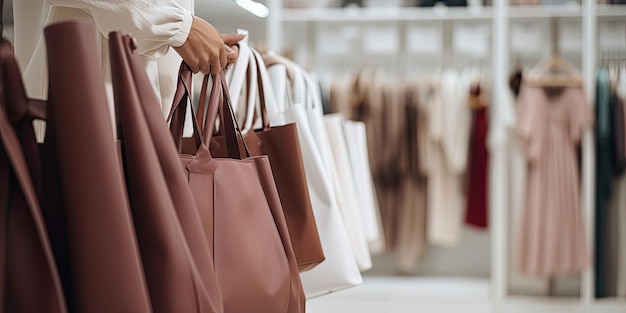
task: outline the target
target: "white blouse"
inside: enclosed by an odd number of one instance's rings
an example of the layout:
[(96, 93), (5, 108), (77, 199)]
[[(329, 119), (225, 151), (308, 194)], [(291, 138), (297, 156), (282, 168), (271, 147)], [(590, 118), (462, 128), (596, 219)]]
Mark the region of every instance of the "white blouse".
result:
[(177, 72), (181, 59), (169, 46), (181, 46), (187, 39), (193, 19), (193, 0), (22, 0), (13, 2), (14, 10), (15, 52), (24, 74), (24, 81), (29, 97), (43, 99), (47, 98), (47, 68), (45, 42), (43, 30), (46, 25), (65, 20), (84, 19), (93, 21), (101, 38), (98, 42), (101, 53), (101, 65), (109, 100), (112, 122), (114, 121), (113, 104), (107, 36), (111, 31), (120, 30), (124, 33), (133, 35), (137, 40), (138, 52), (143, 55), (147, 72), (164, 111), (168, 111), (175, 91)]

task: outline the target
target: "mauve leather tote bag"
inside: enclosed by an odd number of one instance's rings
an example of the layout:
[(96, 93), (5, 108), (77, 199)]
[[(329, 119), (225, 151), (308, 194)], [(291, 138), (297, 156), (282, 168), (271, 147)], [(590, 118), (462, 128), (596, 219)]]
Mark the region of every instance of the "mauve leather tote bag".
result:
[(210, 249), (202, 228), (197, 208), (183, 172), (180, 168), (177, 151), (162, 116), (160, 106), (144, 69), (143, 63), (135, 51), (135, 43), (131, 37), (113, 31), (109, 36), (113, 86), (118, 124), (118, 135), (121, 139), (123, 150), (122, 156), (129, 197), (151, 302), (154, 312), (222, 313), (223, 309)]
[[(248, 150), (242, 155), (238, 143), (239, 139), (245, 145), (235, 119), (223, 75), (214, 76), (205, 118), (206, 122), (202, 130), (193, 113), (194, 136), (199, 142), (195, 155), (182, 155), (181, 159), (197, 204), (207, 237), (213, 251), (216, 274), (224, 305), (224, 312), (294, 313), (305, 312), (305, 299), (291, 242), (268, 158), (264, 156), (251, 157)], [(178, 147), (182, 145), (182, 129), (189, 89), (188, 72), (189, 68), (182, 65), (179, 88), (184, 90), (182, 98), (178, 92), (173, 105), (171, 130)], [(213, 158), (205, 144), (211, 140), (219, 106), (221, 111), (228, 158)], [(205, 105), (208, 92), (208, 76), (204, 78), (199, 105)]]

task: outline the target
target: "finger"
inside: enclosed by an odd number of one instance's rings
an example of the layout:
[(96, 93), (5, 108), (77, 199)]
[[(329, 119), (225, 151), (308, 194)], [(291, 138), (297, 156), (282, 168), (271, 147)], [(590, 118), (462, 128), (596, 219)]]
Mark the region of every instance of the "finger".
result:
[(221, 66), (219, 58), (213, 58), (211, 61), (211, 74), (216, 75), (218, 75), (221, 71), (222, 67)]
[(206, 74), (210, 73), (211, 69), (211, 65), (210, 62), (204, 62), (200, 67), (200, 72), (201, 72), (206, 75)]
[(228, 54), (227, 57), (227, 63), (228, 65), (236, 62), (237, 60), (237, 54)]
[(225, 68), (227, 64), (227, 54), (225, 49), (221, 49), (220, 54), (220, 62), (221, 68)]
[(195, 62), (192, 64), (188, 64), (190, 69), (191, 69), (192, 73), (194, 73), (194, 74), (199, 72), (201, 68), (200, 67), (199, 63)]
[(230, 45), (237, 43), (243, 39), (244, 39), (246, 35), (242, 34), (232, 33), (228, 33), (230, 34), (221, 34), (221, 37), (225, 44)]

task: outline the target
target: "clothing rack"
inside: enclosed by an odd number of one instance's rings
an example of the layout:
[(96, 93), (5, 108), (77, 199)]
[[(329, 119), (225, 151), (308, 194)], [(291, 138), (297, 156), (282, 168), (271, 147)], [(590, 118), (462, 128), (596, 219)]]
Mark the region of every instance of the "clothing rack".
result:
[(551, 17), (550, 21), (551, 39), (551, 55), (553, 56), (557, 56), (560, 54), (559, 39), (559, 22), (557, 17)]
[(605, 50), (600, 53), (600, 59), (604, 61), (621, 61), (626, 60), (626, 46), (625, 48), (619, 49), (611, 49)]
[[(319, 22), (328, 21), (347, 24), (357, 21), (361, 25), (375, 25), (401, 21), (396, 25), (401, 32), (414, 23), (444, 24), (470, 21), (476, 23), (484, 23), (492, 27), (490, 52), (492, 75), (493, 107), (500, 109), (503, 103), (509, 102), (508, 85), (509, 71), (515, 59), (531, 62), (536, 60), (537, 56), (534, 52), (520, 53), (512, 48), (510, 38), (512, 26), (523, 21), (546, 24), (543, 47), (547, 50), (540, 50), (548, 55), (561, 53), (570, 58), (570, 52), (580, 53), (580, 62), (574, 63), (580, 67), (586, 97), (592, 104), (595, 97), (595, 72), (604, 55), (598, 44), (598, 25), (625, 17), (626, 11), (617, 6), (602, 5), (592, 0), (581, 0), (579, 4), (564, 9), (551, 6), (514, 7), (510, 0), (494, 1), (492, 6), (483, 8), (478, 15), (461, 8), (449, 8), (448, 15), (437, 15), (427, 8), (403, 8), (401, 16), (377, 14), (364, 14), (354, 17), (348, 17), (338, 9), (286, 9), (282, 7), (283, 0), (267, 0), (273, 11), (267, 21), (268, 47), (279, 52), (290, 34), (290, 30), (298, 26), (315, 34)], [(531, 307), (523, 303), (528, 299), (512, 293), (510, 287), (513, 278), (509, 271), (510, 262), (508, 237), (510, 229), (509, 195), (507, 182), (493, 187), (490, 202), (493, 206), (492, 214), (491, 273), (489, 280), (491, 288), (491, 301), (500, 311), (517, 308), (519, 312), (539, 311), (543, 308), (552, 308), (552, 302)], [(594, 250), (594, 198), (593, 133), (587, 130), (582, 139), (581, 200), (587, 234), (588, 249)], [(571, 300), (572, 305), (556, 311), (563, 312), (581, 311), (590, 312), (624, 312), (623, 301), (607, 303), (596, 301), (594, 295), (594, 273), (590, 267), (580, 275), (580, 293), (578, 298)], [(499, 147), (493, 151), (491, 160), (493, 172), (492, 179), (496, 181), (509, 182), (509, 176), (506, 169), (506, 149)], [(562, 44), (562, 38), (568, 34), (560, 23), (571, 21), (580, 25), (580, 51), (571, 51)], [(307, 40), (303, 38), (300, 45), (303, 57), (310, 57), (317, 45), (314, 40)], [(329, 61), (321, 59), (314, 65), (316, 69), (327, 66)], [(411, 56), (410, 52), (400, 51), (400, 56)], [(445, 51), (441, 52), (440, 58), (445, 58)], [(350, 60), (356, 60), (351, 53)]]

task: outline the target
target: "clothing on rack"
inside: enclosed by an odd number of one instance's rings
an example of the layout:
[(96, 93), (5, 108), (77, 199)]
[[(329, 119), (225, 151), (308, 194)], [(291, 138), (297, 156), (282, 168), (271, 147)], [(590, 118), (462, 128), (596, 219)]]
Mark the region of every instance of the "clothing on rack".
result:
[(469, 225), (475, 226), (481, 228), (487, 228), (488, 224), (488, 197), (487, 199), (489, 153), (486, 144), (486, 139), (488, 132), (488, 114), (487, 107), (474, 108), (473, 115), (472, 131), (470, 141), (470, 157), (468, 169), (469, 173), (467, 200), (467, 206), (465, 220)]
[(523, 86), (520, 94), (518, 112), (517, 133), (522, 141), (523, 149), (528, 161), (528, 173), (526, 202), (522, 220), (520, 242), (519, 267), (522, 273), (533, 276), (550, 278), (560, 275), (577, 273), (581, 271), (589, 264), (589, 260), (579, 194), (579, 174), (576, 148), (580, 141), (583, 131), (592, 125), (592, 112), (586, 101), (583, 90), (579, 88), (551, 88)]
[(609, 73), (607, 69), (603, 68), (597, 71), (596, 100), (596, 116), (595, 131), (596, 153), (596, 191), (595, 214), (595, 275), (596, 279), (595, 292), (595, 297), (606, 297), (607, 293), (606, 286), (606, 269), (604, 265), (606, 252), (606, 239), (607, 205), (611, 195), (612, 180), (611, 147), (611, 134), (612, 130), (611, 123), (610, 82)]
[(429, 107), (429, 137), (432, 145), (429, 151), (429, 172), (427, 216), (427, 239), (430, 244), (445, 246), (455, 246), (460, 240), (460, 232), (465, 209), (464, 176), (467, 166), (467, 161), (471, 120), (471, 113), (468, 103), (469, 88), (472, 80), (472, 74), (469, 70), (459, 73), (447, 70), (431, 91), (431, 103)]
[[(616, 294), (619, 296), (626, 296), (626, 175), (622, 175), (616, 185), (617, 203), (617, 215), (618, 225), (619, 225), (617, 234), (618, 238), (617, 249), (618, 253), (617, 260), (617, 283)], [(626, 66), (623, 64), (619, 70), (619, 75), (616, 84), (615, 92), (624, 105), (626, 105)], [(624, 110), (625, 116), (626, 121), (626, 110)]]
[(626, 81), (624, 77), (624, 69), (616, 66), (605, 66), (597, 72), (596, 108), (597, 112), (596, 143), (597, 172), (596, 182), (597, 194), (595, 211), (596, 215), (595, 248), (595, 273), (596, 277), (595, 290), (595, 297), (611, 297), (626, 294), (626, 264), (623, 250), (626, 245), (626, 177), (624, 173), (626, 162), (626, 139), (623, 135), (626, 131), (624, 105), (626, 86)]
[[(478, 71), (467, 70), (460, 72), (450, 71), (430, 77), (415, 79), (390, 79), (381, 71), (369, 71), (363, 70), (349, 77), (335, 78), (330, 85), (330, 100), (333, 111), (341, 113), (350, 118), (363, 121), (367, 128), (370, 164), (376, 188), (387, 249), (395, 254), (396, 270), (401, 273), (414, 273), (429, 244), (453, 247), (460, 241), (460, 233), (465, 216), (477, 217), (478, 223), (486, 225), (487, 213), (487, 184), (486, 171), (487, 159), (477, 157), (476, 161), (483, 166), (471, 190), (465, 186), (468, 163), (468, 152), (473, 116), (469, 105), (470, 85), (480, 77)], [(476, 117), (477, 132), (482, 139), (477, 138), (477, 146), (482, 142), (484, 152), (487, 136), (487, 110), (486, 106)], [(471, 206), (472, 212), (467, 212), (466, 193), (475, 193), (484, 200), (481, 204)]]

